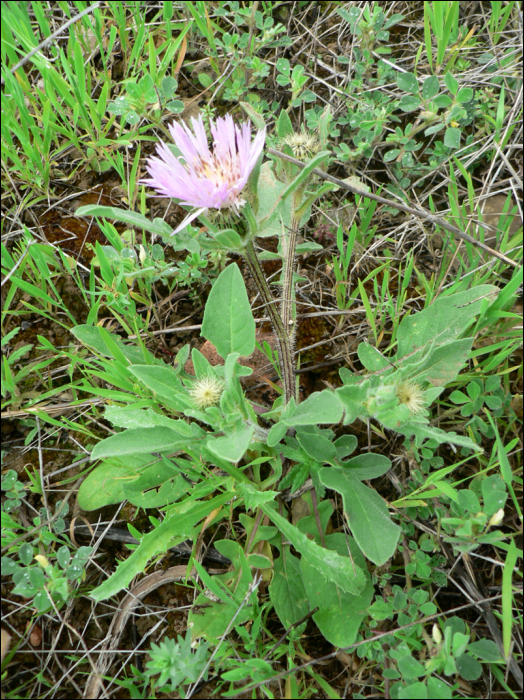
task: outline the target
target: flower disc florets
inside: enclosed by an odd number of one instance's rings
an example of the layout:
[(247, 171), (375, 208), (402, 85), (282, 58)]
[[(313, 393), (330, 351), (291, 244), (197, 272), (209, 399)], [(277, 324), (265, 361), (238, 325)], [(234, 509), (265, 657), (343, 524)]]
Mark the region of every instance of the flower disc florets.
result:
[(151, 157), (145, 166), (151, 178), (140, 181), (156, 190), (160, 196), (177, 198), (181, 204), (197, 207), (173, 233), (177, 233), (206, 209), (230, 209), (237, 215), (245, 200), (240, 196), (262, 151), (265, 140), (265, 130), (259, 132), (252, 143), (250, 122), (237, 126), (230, 115), (217, 119), (216, 124), (210, 121), (210, 129), (213, 139), (213, 150), (208, 147), (208, 141), (201, 114), (198, 119), (192, 118), (192, 132), (186, 124), (173, 123), (169, 128), (175, 144), (182, 155), (183, 160), (175, 155), (165, 143), (161, 142), (157, 145), (157, 157)]
[(281, 139), (281, 144), (286, 144), (291, 148), (295, 157), (300, 160), (305, 160), (306, 158), (310, 158), (320, 150), (320, 144), (315, 134), (310, 134), (306, 132), (303, 125), (301, 131), (289, 134)]
[(423, 414), (425, 407), (425, 393), (422, 387), (417, 382), (406, 380), (399, 383), (396, 388), (396, 392), (400, 403), (406, 406), (409, 410), (411, 415), (414, 416)]
[(204, 409), (216, 405), (219, 401), (224, 388), (224, 384), (222, 380), (213, 376), (204, 376), (194, 382), (189, 392), (191, 398), (197, 408)]

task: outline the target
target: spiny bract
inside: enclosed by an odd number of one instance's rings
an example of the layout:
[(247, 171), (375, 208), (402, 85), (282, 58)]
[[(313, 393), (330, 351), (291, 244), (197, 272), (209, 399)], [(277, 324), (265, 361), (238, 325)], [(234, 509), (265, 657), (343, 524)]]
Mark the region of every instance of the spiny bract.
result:
[(292, 150), (295, 157), (300, 160), (304, 160), (306, 158), (310, 158), (320, 150), (320, 144), (315, 134), (309, 134), (302, 127), (302, 130), (288, 135), (281, 139), (281, 143), (289, 146)]

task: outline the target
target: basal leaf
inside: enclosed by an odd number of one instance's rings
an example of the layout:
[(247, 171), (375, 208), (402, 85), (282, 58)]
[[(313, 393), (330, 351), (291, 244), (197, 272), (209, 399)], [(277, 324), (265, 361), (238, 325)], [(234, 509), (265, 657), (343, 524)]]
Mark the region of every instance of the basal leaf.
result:
[(367, 584), (363, 570), (355, 566), (349, 557), (343, 557), (335, 552), (321, 547), (309, 539), (293, 525), (264, 503), (261, 508), (302, 556), (329, 581), (333, 582), (342, 590), (353, 595), (358, 595)]
[(187, 436), (180, 434), (169, 428), (162, 426), (157, 427), (129, 429), (106, 438), (97, 444), (92, 451), (91, 460), (113, 457), (160, 452), (187, 448), (188, 442)]
[[(69, 330), (79, 341), (88, 346), (93, 348), (104, 357), (113, 357), (102, 337), (99, 326), (80, 325)], [(156, 358), (147, 350), (143, 351), (135, 345), (126, 345), (122, 339), (115, 334), (110, 334), (112, 340), (130, 363), (135, 364), (143, 364), (145, 360), (144, 353), (147, 353), (147, 360), (155, 365), (166, 366), (164, 362)]]
[(263, 503), (274, 501), (278, 494), (278, 492), (272, 491), (258, 491), (252, 483), (239, 483), (235, 485), (235, 491), (244, 499), (244, 503), (247, 510), (253, 510), (260, 506)]
[(224, 504), (231, 498), (230, 494), (226, 493), (207, 501), (197, 502), (188, 510), (184, 512), (179, 512), (175, 509), (151, 532), (143, 536), (137, 549), (133, 551), (129, 557), (118, 565), (116, 571), (102, 584), (93, 590), (90, 595), (97, 602), (111, 597), (127, 586), (136, 575), (143, 572), (149, 560), (158, 554), (163, 554), (172, 546), (186, 539), (191, 535), (194, 526), (216, 508)]
[(345, 513), (352, 533), (358, 545), (366, 557), (379, 566), (383, 565), (388, 559), (392, 557), (396, 549), (401, 530), (391, 519), (386, 504), (376, 491), (367, 487), (347, 469), (335, 468), (331, 467), (320, 470), (320, 478), (326, 487), (335, 490), (342, 495)]
[(341, 533), (326, 536), (326, 544), (329, 550), (334, 551), (343, 557), (346, 556), (349, 548), (354, 565), (364, 572), (366, 583), (362, 591), (357, 595), (350, 595), (344, 592), (331, 581), (326, 582), (323, 576), (308, 561), (304, 556), (300, 561), (300, 568), (310, 608), (320, 607), (313, 618), (326, 640), (335, 646), (342, 647), (348, 646), (355, 642), (362, 621), (367, 615), (367, 610), (373, 598), (374, 591), (370, 576), (367, 571), (364, 557), (352, 537), (348, 537)]
[(344, 468), (350, 470), (351, 475), (361, 480), (368, 480), (376, 478), (386, 473), (391, 467), (391, 461), (383, 455), (371, 453), (364, 453), (342, 463)]
[(123, 487), (126, 479), (131, 480), (139, 476), (146, 462), (150, 461), (150, 457), (146, 458), (142, 456), (133, 459), (134, 465), (127, 460), (125, 465), (115, 459), (105, 461), (94, 469), (81, 484), (77, 498), (80, 508), (87, 511), (95, 510), (104, 506), (122, 502), (125, 498)]
[[(284, 628), (288, 627), (303, 618), (309, 611), (307, 597), (301, 573), (300, 562), (298, 558), (291, 554), (287, 545), (284, 555), (275, 560), (272, 580), (269, 586), (270, 599)], [(305, 629), (307, 622), (296, 629), (300, 632)]]
[(136, 212), (123, 210), (115, 207), (91, 204), (79, 207), (76, 211), (76, 216), (95, 216), (108, 218), (123, 222), (161, 236), (170, 236), (173, 230), (171, 226), (161, 219), (156, 219), (152, 222), (144, 216)]

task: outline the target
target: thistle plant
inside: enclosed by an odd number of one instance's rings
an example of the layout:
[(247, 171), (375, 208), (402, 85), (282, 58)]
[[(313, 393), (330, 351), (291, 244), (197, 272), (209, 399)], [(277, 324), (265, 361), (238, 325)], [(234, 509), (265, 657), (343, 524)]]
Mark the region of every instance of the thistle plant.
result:
[[(250, 124), (236, 125), (229, 115), (210, 123), (211, 147), (202, 118), (192, 120), (192, 128), (174, 123), (170, 128), (175, 147), (161, 144), (146, 166), (150, 177), (143, 181), (163, 197), (172, 197), (192, 210), (174, 232), (166, 223), (133, 214), (134, 222), (170, 241), (178, 239), (190, 223), (199, 218), (208, 247), (242, 256), (261, 296), (276, 337), (283, 392), (267, 412), (246, 399), (239, 380), (253, 371), (237, 361), (255, 350), (255, 323), (242, 274), (235, 263), (228, 265), (213, 284), (205, 309), (201, 335), (212, 342), (225, 364), (212, 367), (196, 348), (191, 353), (196, 377), (184, 371), (190, 347), (181, 349), (172, 367), (155, 358), (143, 347), (138, 351), (101, 328), (81, 325), (72, 331), (82, 342), (118, 363), (119, 386), (136, 392), (106, 409), (105, 417), (122, 430), (97, 443), (90, 456), (103, 462), (83, 481), (77, 501), (85, 510), (126, 499), (139, 507), (163, 507), (166, 516), (107, 581), (90, 593), (95, 600), (105, 599), (122, 589), (142, 567), (144, 562), (190, 536), (197, 538), (202, 529), (242, 505), (241, 521), (249, 535), (245, 549), (231, 539), (214, 543), (218, 550), (232, 561), (231, 571), (212, 577), (195, 561), (195, 569), (213, 599), (202, 593), (195, 601), (198, 611), (190, 613), (191, 634), (216, 643), (235, 614), (240, 625), (257, 615), (257, 593), (250, 594), (254, 572), (271, 569), (269, 593), (284, 628), (300, 620), (310, 608), (321, 607), (313, 618), (328, 641), (340, 647), (352, 644), (374, 593), (366, 559), (380, 567), (395, 554), (401, 531), (383, 499), (364, 482), (384, 475), (392, 467), (389, 458), (371, 452), (350, 457), (358, 441), (341, 428), (361, 419), (414, 440), (417, 449), (430, 439), (433, 445), (452, 443), (468, 450), (482, 450), (469, 436), (444, 431), (430, 424), (432, 404), (467, 363), (475, 331), (466, 333), (478, 316), (477, 328), (508, 299), (497, 301), (498, 287), (483, 285), (438, 298), (426, 310), (404, 317), (398, 326), (395, 345), (387, 355), (365, 342), (357, 350), (363, 373), (340, 369), (341, 386), (316, 392), (299, 402), (294, 347), (296, 320), (296, 254), (322, 247), (312, 242), (297, 244), (298, 234), (310, 217), (312, 204), (336, 185), (321, 181), (314, 170), (329, 167), (329, 108), (320, 116), (314, 141), (303, 129), (295, 131), (284, 109), (276, 121), (276, 137), (284, 157), (273, 154), (263, 163), (266, 128), (260, 116), (247, 104), (244, 108), (259, 130), (252, 141)], [(297, 528), (275, 504), (283, 488), (302, 489), (311, 478), (310, 504), (315, 518)], [(277, 299), (266, 277), (256, 245), (258, 238), (277, 236), (282, 269)], [(351, 536), (325, 533), (332, 508), (325, 496), (327, 488), (340, 493)], [(78, 214), (99, 214), (129, 221), (129, 212), (91, 206), (80, 209)], [(114, 489), (107, 473), (117, 465)], [(289, 543), (301, 556), (300, 561), (290, 550)], [(99, 478), (104, 480), (103, 492), (98, 488)]]

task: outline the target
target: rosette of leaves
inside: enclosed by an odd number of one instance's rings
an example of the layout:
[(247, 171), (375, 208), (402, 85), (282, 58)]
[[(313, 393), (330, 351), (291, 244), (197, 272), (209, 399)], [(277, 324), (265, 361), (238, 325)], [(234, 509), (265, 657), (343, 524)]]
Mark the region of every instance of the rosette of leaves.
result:
[[(196, 682), (205, 669), (208, 657), (208, 643), (203, 643), (196, 649), (192, 649), (191, 642), (191, 634), (187, 634), (186, 639), (178, 635), (178, 643), (173, 639), (167, 637), (159, 644), (152, 643), (149, 654), (151, 659), (146, 665), (145, 674), (150, 677), (160, 673), (156, 686), (164, 692), (175, 692), (179, 690), (181, 685), (185, 685)], [(207, 681), (207, 672), (203, 676)]]

